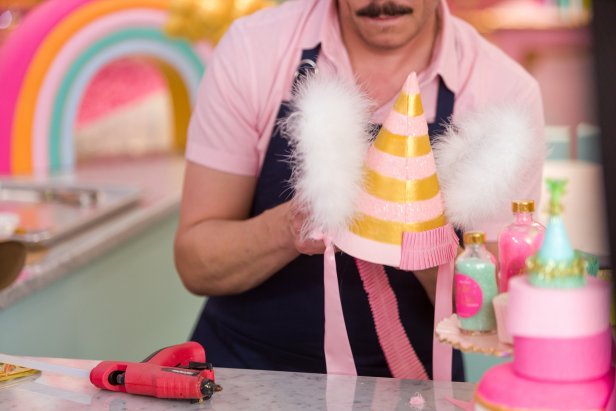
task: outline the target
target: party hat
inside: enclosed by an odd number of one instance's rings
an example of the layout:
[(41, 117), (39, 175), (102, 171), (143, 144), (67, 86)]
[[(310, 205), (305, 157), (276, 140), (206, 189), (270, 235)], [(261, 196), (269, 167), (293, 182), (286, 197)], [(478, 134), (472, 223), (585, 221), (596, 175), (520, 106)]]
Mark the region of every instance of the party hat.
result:
[(437, 266), (455, 258), (458, 241), (452, 226), (446, 221), (438, 179), (416, 75), (412, 72), (408, 77), (391, 111), (367, 154), (363, 189), (360, 193), (353, 222), (346, 229), (336, 233), (333, 240), (337, 247), (355, 257), (370, 262), (411, 270), (424, 269)]
[(577, 288), (585, 285), (584, 262), (580, 255), (572, 248), (562, 217), (563, 208), (561, 202), (561, 198), (565, 191), (566, 180), (558, 179), (547, 179), (546, 183), (550, 192), (549, 212), (550, 216), (541, 247), (536, 255), (528, 259), (527, 263), (529, 275), (529, 280), (533, 286), (555, 288)]
[[(451, 314), (453, 263), (457, 252), (458, 240), (453, 228), (446, 220), (436, 169), (416, 75), (410, 73), (391, 111), (368, 152), (364, 164), (364, 178), (352, 222), (333, 236), (334, 245), (354, 257), (369, 301), (379, 341), (393, 376), (399, 378), (428, 379), (427, 374), (408, 338), (400, 320), (397, 300), (383, 265), (398, 267), (404, 270), (419, 270), (438, 267), (435, 309), (435, 324)], [(433, 379), (450, 380), (452, 349), (433, 338)]]
[[(413, 72), (407, 79), (389, 115), (373, 143), (364, 144), (365, 105), (355, 87), (318, 75), (310, 77), (298, 88), (295, 104), (296, 111), (284, 125), (293, 146), (295, 201), (311, 215), (301, 230), (308, 233), (321, 232), (326, 246), (324, 257), (325, 327), (324, 349), (328, 373), (354, 375), (356, 370), (344, 320), (337, 275), (334, 245), (354, 257), (371, 309), (378, 338), (392, 375), (397, 378), (427, 379), (428, 375), (412, 346), (400, 319), (397, 300), (383, 265), (398, 267), (404, 270), (417, 270), (438, 267), (435, 309), (435, 324), (452, 313), (452, 291), (453, 265), (458, 243), (454, 230), (445, 218), (438, 179), (416, 76)], [(443, 380), (451, 379), (451, 346), (439, 343), (436, 337), (433, 341), (433, 378)]]

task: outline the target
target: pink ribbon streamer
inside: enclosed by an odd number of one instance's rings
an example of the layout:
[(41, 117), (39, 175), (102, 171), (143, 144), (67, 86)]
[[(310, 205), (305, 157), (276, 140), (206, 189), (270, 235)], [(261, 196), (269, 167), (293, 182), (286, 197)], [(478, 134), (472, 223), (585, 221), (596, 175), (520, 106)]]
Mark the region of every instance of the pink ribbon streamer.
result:
[(348, 376), (328, 374), (326, 382), (326, 411), (352, 411), (354, 401), (357, 382), (357, 378)]
[(386, 273), (382, 265), (372, 263), (356, 259), (356, 263), (365, 289), (367, 293), (379, 341), (391, 372), (394, 378), (405, 378), (419, 380), (427, 380), (428, 376), (423, 366), (411, 344), (401, 323), (399, 315), (397, 300), (391, 287)]
[(353, 375), (357, 375), (356, 369), (345, 324), (339, 289), (334, 247), (331, 239), (325, 238), (326, 249), (324, 255), (324, 294), (325, 330), (324, 346), (327, 374)]
[[(454, 259), (438, 266), (436, 297), (435, 303), (434, 330), (440, 321), (450, 316), (453, 311), (452, 295), (453, 289), (453, 281)], [(450, 345), (439, 342), (435, 334), (433, 337), (433, 379), (436, 381), (451, 381), (452, 373), (451, 374), (453, 350)]]
[[(356, 263), (369, 300), (378, 338), (393, 377), (421, 380), (427, 380), (428, 376), (409, 340), (400, 320), (397, 301), (383, 266), (356, 259)], [(327, 374), (357, 375), (344, 319), (336, 269), (335, 252), (331, 239), (325, 238), (326, 249), (324, 255), (325, 323), (325, 340), (324, 345)], [(434, 327), (443, 319), (451, 315), (452, 311), (453, 271), (454, 260), (452, 259), (438, 267)], [(451, 381), (452, 350), (451, 346), (441, 343), (433, 336), (433, 380)]]

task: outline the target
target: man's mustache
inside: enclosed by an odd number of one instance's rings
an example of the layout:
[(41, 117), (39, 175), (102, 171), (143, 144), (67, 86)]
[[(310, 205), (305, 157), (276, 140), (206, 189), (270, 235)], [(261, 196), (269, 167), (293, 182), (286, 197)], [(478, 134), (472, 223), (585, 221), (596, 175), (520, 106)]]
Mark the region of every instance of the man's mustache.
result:
[(359, 9), (356, 13), (357, 16), (362, 17), (376, 18), (380, 16), (396, 16), (413, 13), (413, 9), (407, 6), (400, 5), (393, 2), (382, 3), (378, 4), (376, 2), (372, 2), (364, 8)]

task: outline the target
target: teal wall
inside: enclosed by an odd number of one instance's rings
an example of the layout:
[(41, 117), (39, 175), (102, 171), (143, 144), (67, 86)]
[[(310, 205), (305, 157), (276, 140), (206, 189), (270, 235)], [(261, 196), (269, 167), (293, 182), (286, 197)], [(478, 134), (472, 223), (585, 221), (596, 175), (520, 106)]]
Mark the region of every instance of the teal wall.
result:
[(489, 369), (496, 365), (506, 362), (511, 361), (511, 358), (507, 359), (497, 358), (497, 357), (473, 353), (465, 353), (463, 354), (466, 372), (466, 380), (469, 382), (478, 382), (484, 373)]
[(110, 252), (41, 290), (0, 311), (0, 352), (17, 355), (96, 359), (140, 360), (159, 348), (184, 341), (188, 338), (203, 300), (188, 293), (183, 287), (175, 271), (172, 253), (173, 238), (177, 222), (177, 215), (173, 215), (130, 240), (119, 245)]

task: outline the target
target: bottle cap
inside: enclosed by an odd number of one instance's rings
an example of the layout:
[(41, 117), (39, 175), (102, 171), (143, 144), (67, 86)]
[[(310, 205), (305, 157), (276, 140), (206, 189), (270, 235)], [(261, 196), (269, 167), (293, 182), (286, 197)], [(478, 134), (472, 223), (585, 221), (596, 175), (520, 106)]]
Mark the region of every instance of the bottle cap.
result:
[(464, 243), (465, 245), (476, 244), (484, 244), (485, 240), (485, 234), (484, 232), (476, 231), (471, 231), (464, 233)]
[(534, 200), (518, 200), (512, 202), (512, 211), (517, 213), (518, 212), (534, 212), (535, 208)]

